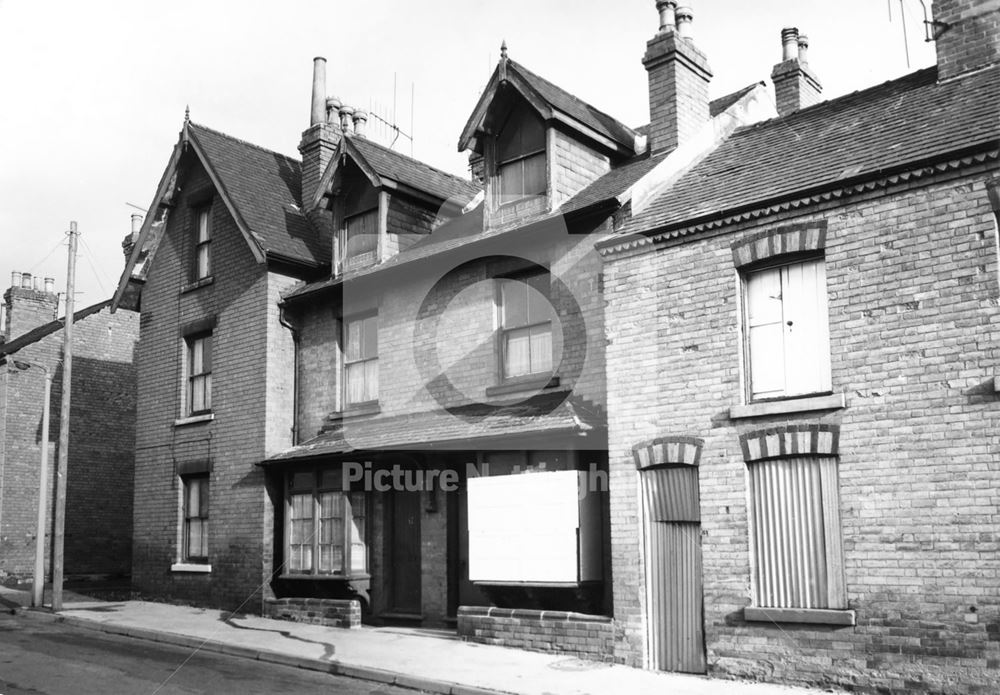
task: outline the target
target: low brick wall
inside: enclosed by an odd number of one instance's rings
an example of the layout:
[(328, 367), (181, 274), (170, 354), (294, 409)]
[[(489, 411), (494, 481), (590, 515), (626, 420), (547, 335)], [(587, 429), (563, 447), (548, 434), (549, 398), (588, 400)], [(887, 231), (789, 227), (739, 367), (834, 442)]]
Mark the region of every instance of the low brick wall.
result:
[(612, 619), (608, 617), (569, 612), (462, 606), (458, 612), (458, 633), (464, 640), (536, 651), (569, 654), (593, 660), (614, 661), (613, 641), (614, 637)]
[(286, 598), (270, 599), (265, 601), (264, 611), (266, 617), (343, 628), (357, 628), (361, 626), (361, 603), (355, 599)]

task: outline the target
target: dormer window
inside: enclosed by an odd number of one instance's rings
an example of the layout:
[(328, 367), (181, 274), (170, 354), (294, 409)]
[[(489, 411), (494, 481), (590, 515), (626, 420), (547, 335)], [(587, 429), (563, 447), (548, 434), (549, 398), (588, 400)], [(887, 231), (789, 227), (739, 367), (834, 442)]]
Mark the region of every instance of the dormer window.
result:
[(545, 128), (543, 121), (526, 105), (522, 104), (512, 110), (496, 139), (496, 169), (499, 188), (499, 205), (506, 205), (533, 196), (544, 196), (547, 191)]
[(351, 166), (343, 195), (342, 221), (339, 233), (340, 263), (342, 271), (371, 265), (378, 261), (379, 235), (379, 192), (355, 166)]

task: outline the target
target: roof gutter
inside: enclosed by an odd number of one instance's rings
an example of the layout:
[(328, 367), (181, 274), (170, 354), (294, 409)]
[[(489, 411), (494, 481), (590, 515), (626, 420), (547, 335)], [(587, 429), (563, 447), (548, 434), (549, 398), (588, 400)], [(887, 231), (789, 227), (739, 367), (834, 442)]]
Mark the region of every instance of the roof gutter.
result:
[(603, 251), (628, 242), (646, 241), (651, 237), (686, 229), (739, 222), (730, 219), (760, 211), (757, 217), (775, 214), (767, 209), (808, 198), (807, 205), (819, 202), (817, 198), (850, 188), (886, 179), (893, 176), (934, 168), (945, 162), (954, 161), (982, 153), (1000, 153), (996, 146), (996, 141), (990, 140), (976, 145), (922, 160), (913, 161), (892, 167), (877, 169), (858, 176), (848, 177), (814, 187), (800, 189), (783, 195), (713, 212), (697, 217), (680, 220), (666, 225), (624, 235), (606, 237), (596, 244), (597, 250)]

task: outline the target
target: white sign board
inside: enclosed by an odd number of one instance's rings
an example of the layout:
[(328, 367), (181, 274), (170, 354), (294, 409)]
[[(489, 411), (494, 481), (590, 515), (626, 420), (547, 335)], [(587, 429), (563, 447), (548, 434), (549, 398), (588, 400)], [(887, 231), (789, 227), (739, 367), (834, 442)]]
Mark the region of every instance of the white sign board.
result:
[(507, 582), (569, 583), (578, 581), (579, 486), (581, 473), (577, 471), (556, 471), (468, 479), (469, 563), (470, 581)]

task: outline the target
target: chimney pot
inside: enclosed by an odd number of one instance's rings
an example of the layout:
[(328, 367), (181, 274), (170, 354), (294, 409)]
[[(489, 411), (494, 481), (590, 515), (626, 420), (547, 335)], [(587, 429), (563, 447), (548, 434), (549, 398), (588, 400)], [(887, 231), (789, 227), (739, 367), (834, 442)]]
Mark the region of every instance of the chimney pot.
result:
[(782, 61), (789, 60), (797, 58), (798, 42), (798, 29), (794, 27), (782, 28), (781, 36), (783, 52)]
[(11, 287), (16, 288), (20, 286), (21, 282), (21, 273), (17, 271), (12, 271), (11, 276)]
[(353, 115), (353, 121), (354, 131), (356, 135), (363, 137), (365, 136), (365, 128), (368, 117), (368, 115), (364, 110), (358, 109)]
[(54, 278), (50, 277), (44, 277), (44, 291), (47, 293), (55, 293), (55, 282)]
[(314, 126), (318, 124), (322, 124), (325, 120), (326, 80), (326, 58), (317, 56), (314, 60), (310, 125)]
[(134, 212), (131, 216), (131, 233), (136, 236), (140, 232), (143, 220), (143, 215)]
[(326, 121), (327, 123), (335, 126), (339, 124), (339, 111), (342, 105), (341, 100), (337, 97), (330, 97), (326, 99)]
[(808, 50), (809, 44), (808, 37), (804, 34), (800, 34), (797, 41), (798, 47), (798, 59), (800, 63), (804, 65), (808, 63)]
[(676, 22), (675, 15), (677, 4), (676, 0), (657, 0), (656, 4), (656, 8), (659, 14), (659, 32), (662, 33), (674, 30)]
[(692, 39), (692, 31), (693, 13), (691, 7), (677, 7), (675, 12), (676, 30), (680, 37), (690, 40)]
[(339, 112), (341, 129), (346, 133), (352, 132), (352, 116), (354, 112), (354, 108), (345, 104), (340, 107)]
[(23, 273), (21, 277), (21, 289), (31, 289), (32, 285), (32, 275), (29, 273)]

